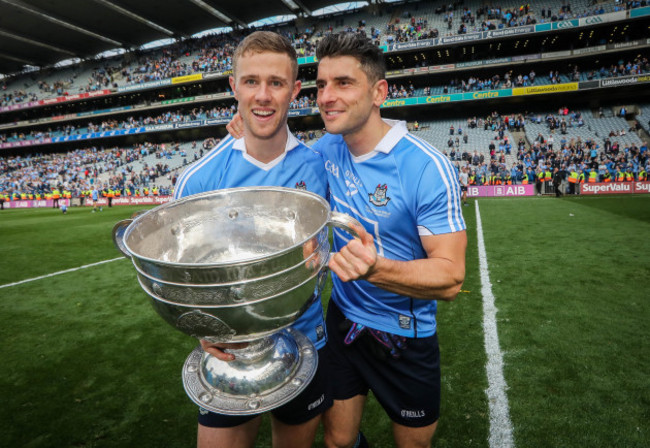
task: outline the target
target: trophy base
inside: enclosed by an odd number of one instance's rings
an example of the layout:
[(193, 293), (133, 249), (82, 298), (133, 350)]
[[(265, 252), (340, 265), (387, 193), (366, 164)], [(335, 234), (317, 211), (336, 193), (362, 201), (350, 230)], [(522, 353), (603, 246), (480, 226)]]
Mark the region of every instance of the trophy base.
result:
[(315, 374), (318, 362), (317, 352), (312, 342), (298, 330), (290, 328), (250, 343), (248, 348), (235, 351), (236, 360), (229, 362), (222, 361), (204, 352), (200, 346), (191, 353), (185, 362), (182, 375), (185, 391), (192, 401), (203, 408), (216, 413), (231, 415), (248, 415), (262, 413), (276, 408), (290, 401), (305, 389)]

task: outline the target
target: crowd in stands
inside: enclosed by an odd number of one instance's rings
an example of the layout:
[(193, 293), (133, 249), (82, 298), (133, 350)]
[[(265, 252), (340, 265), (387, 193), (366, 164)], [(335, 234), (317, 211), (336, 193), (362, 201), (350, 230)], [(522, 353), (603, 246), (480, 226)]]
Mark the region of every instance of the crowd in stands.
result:
[(121, 72), (123, 77), (129, 84), (140, 83), (199, 73), (231, 70), (232, 66), (232, 55), (239, 40), (235, 35), (224, 34), (220, 35), (210, 35), (196, 40), (190, 39), (162, 49), (162, 54), (157, 57), (149, 56), (138, 58), (137, 67), (124, 67)]
[[(229, 33), (182, 40), (160, 50), (129, 52), (113, 60), (95, 62), (99, 67), (92, 69), (85, 83), (77, 77), (76, 72), (59, 80), (44, 80), (53, 73), (49, 69), (42, 72), (38, 81), (38, 92), (18, 87), (9, 92), (6, 80), (0, 81), (0, 105), (4, 106), (51, 97), (118, 87), (118, 84), (135, 84), (197, 73), (231, 70), (232, 66), (232, 53), (237, 44), (252, 29), (246, 31), (236, 30)], [(591, 9), (572, 11), (570, 2), (563, 3), (556, 11), (547, 6), (527, 3), (515, 6), (488, 5), (475, 8), (452, 5), (438, 8), (436, 12), (444, 17), (441, 23), (447, 24), (447, 35), (481, 31), (590, 16), (618, 10), (646, 6), (648, 2), (643, 0), (594, 5)], [(376, 26), (366, 27), (365, 20), (345, 26), (346, 16), (339, 16), (316, 19), (302, 30), (290, 25), (280, 27), (268, 26), (263, 28), (276, 30), (287, 36), (294, 43), (300, 56), (314, 56), (317, 41), (326, 34), (342, 30), (365, 34), (382, 44), (436, 38), (442, 33), (432, 25), (426, 15), (418, 12), (419, 6), (408, 6), (402, 16), (388, 19), (382, 29)], [(433, 4), (423, 4), (423, 8), (434, 8)], [(79, 71), (88, 65), (81, 64)]]
[[(468, 118), (467, 127), (483, 126), (487, 130), (498, 131), (489, 147), (489, 159), (483, 154), (476, 150), (472, 153), (459, 150), (458, 137), (452, 141), (453, 134), (463, 136), (463, 130), (450, 128), (449, 148), (443, 152), (456, 164), (458, 169), (467, 167), (470, 174), (470, 185), (538, 184), (551, 181), (553, 173), (557, 170), (568, 183), (647, 181), (647, 173), (650, 169), (650, 154), (645, 140), (639, 145), (634, 143), (622, 144), (615, 139), (605, 138), (603, 149), (593, 139), (567, 138), (563, 130), (570, 126), (583, 126), (584, 122), (580, 112), (563, 107), (555, 114), (549, 114), (544, 117), (539, 115), (525, 114), (501, 116), (495, 112), (484, 119)], [(541, 133), (530, 143), (523, 137), (516, 143), (516, 159), (508, 166), (506, 156), (513, 152), (512, 142), (503, 139), (503, 130), (520, 131), (524, 129), (527, 123), (545, 123), (548, 130), (548, 137), (544, 137)], [(629, 130), (637, 133), (640, 126)]]
[[(647, 173), (650, 169), (650, 155), (645, 141), (640, 145), (619, 143), (615, 138), (605, 137), (602, 149), (594, 140), (571, 137), (562, 132), (563, 128), (584, 126), (584, 122), (581, 112), (562, 107), (557, 114), (521, 114), (501, 115), (496, 111), (485, 117), (469, 117), (463, 125), (450, 126), (448, 146), (441, 149), (458, 169), (468, 167), (471, 185), (539, 184), (550, 180), (556, 169), (571, 183), (647, 180)], [(56, 191), (62, 191), (69, 197), (87, 196), (91, 190), (110, 191), (120, 195), (170, 194), (179, 172), (171, 170), (167, 162), (172, 156), (188, 157), (179, 143), (164, 144), (145, 143), (126, 148), (114, 147), (105, 149), (94, 147), (81, 149), (62, 154), (41, 154), (0, 158), (0, 195), (6, 199), (44, 198)], [(493, 136), (487, 151), (461, 149), (460, 141), (467, 143), (468, 129), (481, 129)], [(548, 132), (545, 136), (541, 133), (531, 142), (522, 137), (516, 142), (508, 140), (508, 132), (522, 132), (530, 123), (543, 124)], [(194, 162), (218, 143), (218, 139), (208, 138), (203, 141), (199, 152), (194, 154)], [(320, 137), (321, 131), (296, 131), (297, 138), (308, 143)], [(141, 161), (151, 155), (155, 156), (154, 161)]]
[(290, 103), (290, 109), (299, 109), (311, 107), (317, 107), (316, 98), (313, 92), (309, 95), (303, 95), (299, 96), (294, 100)]
[[(61, 125), (45, 130), (17, 131), (6, 133), (0, 133), (0, 143), (6, 142), (64, 136), (93, 132), (109, 131), (119, 129), (127, 129), (155, 124), (174, 123), (216, 118), (230, 118), (236, 110), (235, 104), (228, 106), (198, 107), (165, 112), (155, 116), (137, 117), (132, 116), (122, 120), (107, 119), (100, 122), (88, 122), (85, 127), (78, 124)], [(513, 70), (506, 71), (503, 75), (497, 74), (485, 77), (470, 75), (466, 78), (457, 77), (451, 80), (447, 86), (428, 86), (416, 90), (411, 80), (406, 84), (389, 83), (388, 99), (404, 98), (421, 95), (428, 96), (440, 90), (443, 94), (458, 93), (540, 85), (580, 79), (581, 71), (577, 65), (571, 65), (570, 69), (561, 73), (557, 70), (551, 70), (547, 77), (539, 77), (533, 69), (526, 73), (517, 73)], [(650, 73), (650, 62), (647, 57), (639, 55), (632, 60), (626, 61), (621, 60), (616, 64), (588, 71), (587, 79), (601, 78)], [(313, 107), (317, 106), (314, 92), (297, 97), (290, 105), (291, 109)]]
[[(616, 11), (646, 6), (646, 1), (639, 2), (627, 2), (626, 6), (614, 5), (606, 10), (607, 4), (594, 5), (581, 11), (572, 11), (570, 1), (563, 4), (555, 11), (549, 6), (541, 6), (537, 4), (525, 3), (517, 6), (485, 5), (480, 6), (474, 10), (468, 6), (463, 6), (461, 10), (452, 4), (436, 8), (435, 13), (442, 17), (440, 22), (446, 29), (441, 34), (448, 36), (522, 26), (600, 15), (610, 11)], [(387, 26), (383, 42), (390, 44), (396, 42), (400, 43), (418, 40), (437, 38), (441, 33), (437, 27), (429, 28), (429, 20), (425, 17), (415, 17), (411, 12), (407, 12), (404, 23), (399, 18)], [(358, 32), (364, 31), (358, 28)]]
[(175, 111), (168, 111), (156, 116), (138, 117), (130, 116), (123, 120), (107, 119), (97, 123), (93, 122), (88, 122), (85, 127), (73, 124), (67, 125), (60, 125), (53, 129), (49, 128), (46, 130), (31, 130), (27, 132), (19, 131), (12, 132), (8, 134), (0, 134), (0, 142), (6, 142), (47, 138), (54, 137), (77, 135), (86, 133), (111, 131), (121, 129), (129, 129), (158, 124), (187, 122), (205, 119), (220, 118), (229, 118), (233, 116), (236, 111), (235, 105), (228, 107), (214, 107), (207, 109), (200, 107), (189, 110), (180, 109)]
[[(647, 144), (621, 143), (617, 139), (628, 132), (640, 132), (638, 123), (629, 129), (611, 129), (601, 148), (595, 140), (567, 137), (566, 130), (586, 126), (581, 112), (562, 108), (557, 114), (535, 115), (524, 114), (502, 115), (495, 112), (486, 117), (467, 118), (466, 129), (481, 129), (494, 135), (492, 143), (480, 150), (463, 150), (461, 143), (468, 144), (468, 134), (459, 126), (450, 128), (447, 147), (441, 149), (459, 168), (465, 166), (470, 169), (470, 183), (476, 185), (531, 183), (549, 180), (548, 171), (561, 170), (567, 178), (595, 182), (645, 180), (650, 166)], [(179, 145), (147, 143), (128, 148), (84, 148), (64, 154), (43, 154), (0, 158), (0, 195), (23, 198), (46, 196), (56, 190), (66, 191), (76, 198), (95, 188), (118, 191), (123, 195), (157, 191), (164, 195), (170, 193), (177, 175), (165, 161), (174, 155), (185, 156)], [(198, 73), (231, 70), (234, 47), (247, 32), (238, 30), (231, 33), (184, 40), (160, 50), (124, 54), (120, 59), (101, 63), (82, 81), (75, 72), (57, 80), (37, 79), (38, 93), (20, 88), (8, 92), (7, 80), (0, 80), (0, 102), (2, 106), (57, 96), (117, 87), (118, 83), (135, 84)], [(367, 25), (364, 19), (346, 26), (346, 16), (320, 21), (302, 30), (285, 27), (279, 31), (294, 43), (300, 56), (313, 55), (319, 38), (342, 27), (348, 32), (367, 34), (378, 43), (392, 43), (434, 38), (442, 34), (453, 35), (583, 17), (606, 13), (605, 4), (595, 4), (589, 10), (573, 11), (568, 1), (556, 10), (538, 4), (523, 4), (517, 8), (494, 5), (469, 8), (442, 7), (437, 11), (448, 29), (441, 31), (422, 13), (405, 11), (402, 16), (392, 19), (382, 28)], [(635, 60), (584, 70), (572, 65), (570, 71), (551, 70), (547, 77), (537, 75), (534, 70), (518, 73), (513, 70), (488, 76), (470, 76), (452, 79), (444, 92), (466, 92), (650, 73), (650, 61), (640, 54)], [(87, 122), (84, 128), (79, 124), (61, 125), (44, 130), (19, 131), (0, 134), (0, 142), (54, 137), (214, 118), (230, 118), (236, 110), (234, 105), (180, 109), (149, 116)], [(506, 131), (521, 132), (529, 123), (546, 124), (548, 132), (530, 141), (522, 138), (515, 142), (506, 137)], [(420, 93), (409, 83), (389, 82), (389, 99), (415, 96)], [(290, 108), (316, 107), (315, 93), (300, 95), (291, 103)], [(615, 2), (613, 10), (646, 6), (648, 1)], [(319, 137), (319, 132), (311, 130), (295, 132), (300, 141), (309, 142)], [(205, 139), (199, 157), (216, 144), (216, 139)], [(156, 162), (134, 163), (154, 153)], [(432, 87), (426, 86), (422, 94), (430, 95)]]
[[(528, 73), (517, 73), (513, 70), (508, 70), (502, 75), (497, 73), (486, 77), (470, 75), (466, 78), (454, 78), (443, 89), (443, 93), (450, 93), (525, 87), (534, 85), (555, 84), (566, 82), (578, 82), (584, 79), (589, 80), (650, 73), (650, 62), (646, 56), (638, 55), (632, 60), (627, 61), (621, 60), (616, 64), (612, 64), (608, 66), (602, 66), (598, 69), (589, 68), (584, 73), (578, 65), (572, 65), (567, 71), (550, 70), (547, 76), (540, 79), (532, 68)], [(424, 93), (430, 92), (435, 86), (425, 88)]]
[[(12, 199), (39, 199), (47, 197), (56, 191), (65, 192), (72, 198), (87, 196), (94, 188), (104, 192), (110, 190), (125, 196), (155, 194), (166, 195), (171, 194), (177, 173), (172, 173), (166, 160), (175, 155), (186, 157), (179, 143), (164, 144), (144, 143), (127, 148), (115, 147), (105, 149), (94, 147), (75, 150), (64, 154), (40, 154), (0, 158), (0, 196)], [(155, 162), (138, 162), (150, 155), (155, 156)]]

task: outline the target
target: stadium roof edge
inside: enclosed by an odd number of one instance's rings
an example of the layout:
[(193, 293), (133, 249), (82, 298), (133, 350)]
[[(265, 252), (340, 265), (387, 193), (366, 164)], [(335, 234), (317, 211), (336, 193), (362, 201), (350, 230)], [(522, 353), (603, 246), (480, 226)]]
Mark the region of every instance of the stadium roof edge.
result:
[(341, 0), (294, 0), (287, 2), (280, 0), (248, 0), (244, 2), (234, 2), (230, 0), (177, 0), (173, 2), (161, 2), (157, 0), (68, 0), (64, 2), (53, 2), (49, 0), (0, 0), (3, 19), (0, 27), (0, 74), (7, 76), (21, 73), (27, 66), (50, 67), (62, 60), (72, 58), (88, 59), (103, 52), (117, 48), (133, 49), (155, 40), (172, 37), (187, 37), (207, 29), (223, 27), (246, 28), (246, 24), (270, 17), (291, 14), (310, 15), (312, 11), (327, 6), (339, 4)]

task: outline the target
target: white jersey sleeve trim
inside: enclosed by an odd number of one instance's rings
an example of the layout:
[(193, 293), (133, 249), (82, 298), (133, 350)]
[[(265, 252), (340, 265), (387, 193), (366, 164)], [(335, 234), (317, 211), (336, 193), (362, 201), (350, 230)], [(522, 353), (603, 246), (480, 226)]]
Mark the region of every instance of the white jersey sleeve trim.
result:
[(448, 205), (447, 210), (447, 216), (449, 227), (453, 233), (465, 229), (465, 224), (460, 203), (459, 184), (454, 175), (454, 169), (447, 157), (431, 145), (408, 133), (406, 138), (417, 147), (419, 148), (433, 160), (444, 183), (446, 188)]

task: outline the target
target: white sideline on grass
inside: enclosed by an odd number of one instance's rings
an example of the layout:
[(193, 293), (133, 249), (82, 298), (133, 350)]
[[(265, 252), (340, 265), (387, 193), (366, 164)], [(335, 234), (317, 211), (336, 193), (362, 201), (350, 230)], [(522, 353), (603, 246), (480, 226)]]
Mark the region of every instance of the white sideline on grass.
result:
[(478, 201), (476, 199), (475, 204), (479, 262), (481, 285), (481, 291), (483, 299), (483, 316), (484, 340), (487, 357), (487, 363), (486, 367), (488, 382), (486, 393), (488, 398), (490, 422), (489, 444), (490, 448), (514, 448), (514, 443), (512, 425), (510, 418), (508, 400), (506, 392), (507, 386), (503, 372), (503, 355), (500, 348), (497, 330), (496, 315), (497, 310), (490, 280)]
[(18, 285), (51, 277), (58, 275), (76, 271), (87, 268), (119, 260), (125, 259), (125, 257), (120, 257), (112, 259), (106, 260), (98, 262), (69, 269), (52, 273), (45, 275), (8, 284), (0, 285), (0, 289), (4, 288)]

